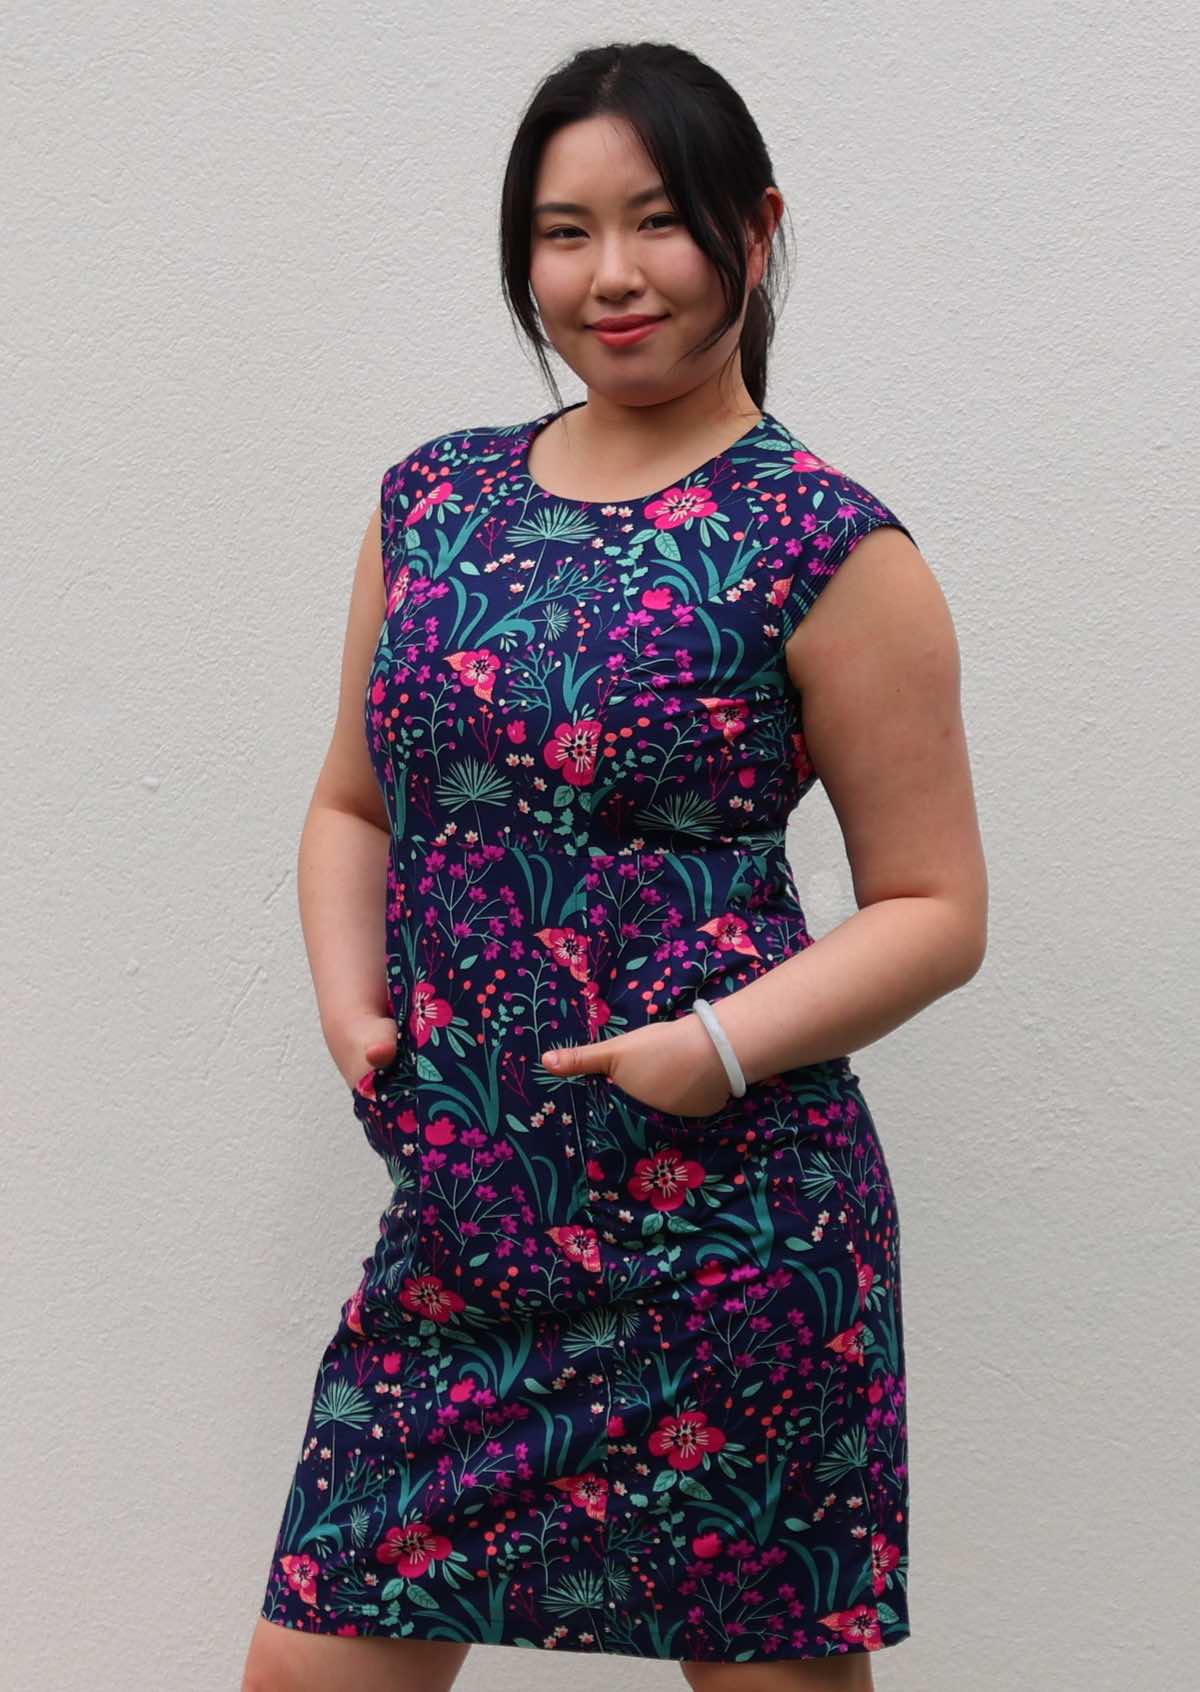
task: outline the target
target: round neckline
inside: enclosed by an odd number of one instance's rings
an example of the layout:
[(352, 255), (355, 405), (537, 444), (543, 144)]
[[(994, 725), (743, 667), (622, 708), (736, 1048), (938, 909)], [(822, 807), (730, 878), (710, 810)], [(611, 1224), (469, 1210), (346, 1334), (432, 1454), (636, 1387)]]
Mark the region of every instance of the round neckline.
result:
[(520, 448), (518, 471), (533, 491), (544, 499), (564, 505), (587, 509), (643, 504), (662, 497), (669, 490), (682, 485), (701, 475), (720, 460), (749, 441), (761, 430), (774, 421), (768, 410), (734, 441), (698, 465), (678, 475), (669, 484), (644, 494), (614, 498), (586, 500), (557, 494), (546, 488), (535, 479), (530, 469), (529, 459), (533, 441), (554, 421), (568, 412), (583, 407), (587, 401), (577, 401), (540, 416), (527, 428)]

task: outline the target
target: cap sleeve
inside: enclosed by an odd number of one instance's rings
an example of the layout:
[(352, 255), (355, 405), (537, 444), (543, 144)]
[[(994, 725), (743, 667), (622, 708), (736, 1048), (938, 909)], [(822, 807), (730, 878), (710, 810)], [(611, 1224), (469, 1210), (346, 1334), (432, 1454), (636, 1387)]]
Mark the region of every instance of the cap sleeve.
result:
[(772, 592), (781, 643), (790, 637), (854, 547), (871, 532), (882, 527), (897, 527), (916, 545), (908, 526), (886, 505), (861, 484), (809, 451), (796, 457), (797, 480), (788, 497), (789, 524), (782, 547), (783, 556)]
[(414, 508), (421, 482), (418, 470), (427, 442), (415, 446), (406, 456), (387, 468), (383, 474), (380, 485), (381, 551), (385, 591), (389, 600), (397, 572), (405, 558), (407, 547), (407, 533), (414, 519)]

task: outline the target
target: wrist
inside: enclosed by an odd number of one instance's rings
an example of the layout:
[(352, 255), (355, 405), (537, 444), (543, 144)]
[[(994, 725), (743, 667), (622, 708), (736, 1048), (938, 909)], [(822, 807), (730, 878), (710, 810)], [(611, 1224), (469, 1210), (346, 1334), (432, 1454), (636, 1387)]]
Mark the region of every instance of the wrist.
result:
[(748, 1083), (736, 1051), (725, 1026), (714, 1005), (699, 995), (694, 1002), (693, 1011), (698, 1017), (715, 1050), (726, 1080), (728, 1095), (735, 1098), (742, 1098), (747, 1091)]
[(732, 1094), (728, 1075), (718, 1051), (700, 1017), (694, 1010), (690, 1010), (677, 1020), (677, 1025), (682, 1034), (687, 1035), (687, 1045), (680, 1059), (691, 1068), (706, 1073), (722, 1085), (727, 1100)]

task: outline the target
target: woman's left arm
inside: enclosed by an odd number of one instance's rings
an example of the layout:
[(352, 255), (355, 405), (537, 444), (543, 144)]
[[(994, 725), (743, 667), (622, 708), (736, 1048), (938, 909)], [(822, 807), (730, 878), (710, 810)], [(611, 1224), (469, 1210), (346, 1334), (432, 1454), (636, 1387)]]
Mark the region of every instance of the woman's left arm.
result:
[[(854, 546), (784, 647), (789, 674), (802, 696), (802, 723), (809, 757), (839, 819), (859, 909), (835, 928), (746, 985), (720, 996), (714, 1007), (749, 1084), (790, 1068), (845, 1055), (880, 1038), (977, 973), (986, 951), (988, 885), (961, 715), (959, 650), (949, 609), (934, 574), (914, 543), (895, 527), (875, 529)], [(702, 1114), (716, 1108), (730, 1090), (716, 1048), (695, 1012), (584, 1046), (560, 1048), (555, 1073), (606, 1072), (637, 1097), (660, 1108)]]
[(785, 647), (789, 673), (801, 696), (806, 749), (840, 823), (859, 910), (826, 934), (758, 979), (718, 1000), (720, 1018), (749, 1082), (785, 1069), (845, 1054), (874, 1042), (977, 973), (986, 952), (988, 885), (962, 718), (959, 653), (953, 622), (941, 588), (918, 548), (898, 528), (877, 528), (854, 547)]

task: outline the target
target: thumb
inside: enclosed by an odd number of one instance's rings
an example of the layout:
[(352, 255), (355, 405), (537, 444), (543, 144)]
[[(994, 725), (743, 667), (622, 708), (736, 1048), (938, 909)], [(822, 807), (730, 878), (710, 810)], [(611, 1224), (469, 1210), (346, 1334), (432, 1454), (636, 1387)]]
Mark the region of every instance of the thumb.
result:
[(383, 1018), (373, 1024), (373, 1032), (366, 1042), (365, 1055), (368, 1063), (377, 1068), (385, 1067), (396, 1056), (398, 1048), (398, 1028), (395, 1020)]
[(611, 1041), (548, 1049), (541, 1053), (542, 1063), (555, 1074), (563, 1075), (587, 1073), (607, 1073), (611, 1060), (611, 1055), (606, 1048), (612, 1045)]

